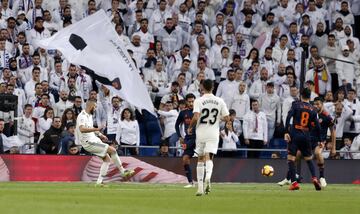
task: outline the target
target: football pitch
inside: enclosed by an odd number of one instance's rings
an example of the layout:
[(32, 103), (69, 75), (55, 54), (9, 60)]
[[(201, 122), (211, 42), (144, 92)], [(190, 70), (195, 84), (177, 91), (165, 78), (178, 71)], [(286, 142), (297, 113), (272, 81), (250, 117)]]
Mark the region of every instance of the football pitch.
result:
[(102, 213), (113, 214), (117, 213), (136, 214), (183, 214), (194, 213), (198, 214), (241, 213), (259, 213), (263, 214), (272, 213), (356, 213), (360, 213), (360, 185), (330, 185), (324, 190), (317, 193), (311, 184), (301, 184), (301, 191), (291, 192), (285, 187), (280, 187), (275, 184), (238, 184), (213, 184), (211, 194), (199, 197), (195, 196), (196, 188), (184, 189), (182, 185), (170, 184), (118, 183), (111, 183), (109, 187), (95, 188), (93, 183), (37, 183), (9, 182), (0, 184), (0, 214), (17, 213), (22, 213), (71, 214), (83, 214)]

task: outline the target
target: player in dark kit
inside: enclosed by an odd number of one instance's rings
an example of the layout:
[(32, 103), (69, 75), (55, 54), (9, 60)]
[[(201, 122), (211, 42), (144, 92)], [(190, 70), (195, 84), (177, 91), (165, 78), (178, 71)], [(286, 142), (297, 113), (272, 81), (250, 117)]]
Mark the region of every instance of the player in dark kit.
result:
[[(314, 107), (309, 103), (311, 92), (309, 89), (306, 88), (301, 91), (301, 101), (297, 102), (293, 102), (292, 106), (287, 116), (286, 121), (286, 127), (285, 125), (286, 132), (284, 136), (285, 139), (288, 143), (288, 158), (289, 175), (291, 179), (292, 184), (290, 185), (289, 190), (296, 190), (300, 189), (300, 187), (296, 180), (295, 171), (295, 162), (297, 151), (299, 150), (304, 158), (309, 168), (312, 178), (312, 182), (314, 185), (316, 190), (321, 190), (320, 184), (315, 174), (315, 170), (314, 165), (312, 161), (312, 146), (310, 140), (310, 133), (312, 129), (316, 129), (321, 143), (325, 140), (321, 134), (321, 130), (316, 111)], [(291, 117), (293, 120), (292, 126), (290, 123)]]
[[(330, 130), (331, 136), (332, 149), (330, 152), (330, 156), (333, 157), (336, 155), (336, 137), (334, 120), (333, 119), (328, 112), (325, 111), (323, 105), (323, 99), (320, 97), (318, 97), (314, 99), (314, 106), (316, 109), (318, 113), (319, 121), (321, 129), (320, 134), (322, 136), (322, 140), (327, 138), (327, 131)], [(319, 175), (321, 187), (326, 187), (327, 185), (324, 175), (324, 159), (322, 155), (322, 151), (325, 146), (325, 144), (321, 142), (320, 138), (317, 134), (317, 130), (313, 129), (312, 130), (311, 135), (312, 147), (313, 151), (314, 149), (315, 159), (316, 159), (319, 170)]]
[[(188, 134), (187, 131), (192, 119), (193, 115), (193, 104), (196, 97), (192, 94), (191, 93), (186, 95), (185, 99), (186, 101), (187, 109), (184, 110), (180, 112), (176, 121), (175, 126), (176, 132), (180, 140), (180, 142), (183, 147), (184, 151), (182, 160), (186, 176), (188, 180), (189, 184), (184, 187), (186, 188), (195, 187), (193, 182), (192, 175), (192, 171), (190, 165), (190, 160), (193, 155), (194, 155), (195, 145), (195, 138), (196, 140), (195, 130), (193, 130), (192, 134)], [(185, 134), (185, 138), (182, 138), (180, 128), (181, 125), (184, 125)]]

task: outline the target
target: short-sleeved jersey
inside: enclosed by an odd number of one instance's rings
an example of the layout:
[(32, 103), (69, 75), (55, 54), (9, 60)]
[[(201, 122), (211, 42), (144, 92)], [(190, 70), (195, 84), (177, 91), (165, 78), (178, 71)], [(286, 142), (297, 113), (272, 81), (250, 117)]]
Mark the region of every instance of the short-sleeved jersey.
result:
[[(293, 102), (292, 106), (288, 114), (286, 121), (286, 130), (291, 130), (293, 131), (297, 130), (302, 131), (303, 134), (310, 135), (311, 130), (314, 129), (317, 133), (317, 135), (321, 137), (320, 138), (321, 141), (325, 140), (320, 134), (321, 129), (319, 123), (317, 113), (314, 107), (309, 103), (299, 101), (301, 102)], [(293, 123), (291, 129), (290, 129), (290, 125), (289, 123), (291, 118), (293, 118)]]
[(229, 112), (223, 99), (217, 97), (212, 94), (205, 94), (201, 97), (196, 99), (194, 103), (194, 107), (193, 112), (196, 113), (201, 113), (197, 123), (196, 130), (196, 136), (197, 140), (205, 141), (206, 140), (219, 140), (219, 124), (221, 118), (229, 115)]
[(182, 111), (179, 114), (175, 124), (175, 128), (176, 132), (179, 137), (181, 136), (180, 131), (180, 125), (182, 124), (184, 125), (184, 129), (186, 133), (185, 135), (185, 139), (191, 139), (196, 137), (195, 132), (195, 127), (194, 127), (192, 135), (188, 135), (187, 132), (187, 130), (191, 122), (193, 115), (193, 109), (186, 109)]
[(80, 114), (78, 115), (76, 123), (75, 136), (75, 141), (77, 145), (80, 145), (87, 141), (91, 141), (97, 138), (94, 132), (86, 133), (81, 133), (79, 127), (82, 125), (87, 128), (93, 128), (93, 119), (92, 115), (89, 114), (84, 111), (86, 110), (82, 110)]
[[(328, 129), (333, 127), (334, 126), (334, 122), (333, 119), (328, 112), (324, 111), (322, 111), (322, 112), (318, 114), (320, 127), (321, 127), (321, 135), (324, 140), (325, 138), (326, 140), (327, 136)], [(319, 141), (320, 138), (319, 137), (317, 134), (317, 130), (313, 129), (312, 128), (311, 135), (311, 136), (314, 140)]]

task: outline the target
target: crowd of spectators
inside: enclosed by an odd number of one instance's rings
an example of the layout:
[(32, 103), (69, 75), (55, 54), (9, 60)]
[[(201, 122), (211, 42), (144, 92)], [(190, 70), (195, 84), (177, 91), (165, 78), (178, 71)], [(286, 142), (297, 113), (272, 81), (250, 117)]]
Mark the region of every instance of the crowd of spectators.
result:
[[(354, 0), (278, 0), (105, 0), (2, 0), (0, 18), (0, 94), (12, 94), (18, 96), (18, 118), (5, 111), (0, 114), (0, 153), (83, 154), (81, 148), (74, 143), (74, 129), (77, 117), (87, 100), (97, 100), (97, 108), (94, 116), (94, 126), (103, 127), (110, 141), (119, 146), (119, 152), (128, 155), (139, 155), (181, 156), (182, 150), (167, 147), (171, 146), (180, 147), (179, 137), (175, 130), (175, 122), (180, 111), (186, 108), (185, 96), (190, 93), (198, 97), (202, 95), (201, 82), (205, 79), (214, 80), (216, 87), (214, 93), (224, 99), (231, 113), (232, 123), (222, 124), (220, 148), (225, 149), (219, 153), (224, 156), (279, 157), (281, 153), (238, 152), (236, 148), (287, 148), (282, 135), (286, 116), (292, 102), (298, 99), (300, 87), (309, 87), (312, 91), (312, 100), (317, 96), (323, 97), (326, 109), (333, 118), (336, 125), (337, 149), (344, 151), (339, 157), (348, 159), (359, 158), (360, 154), (346, 152), (360, 150), (360, 140), (357, 136), (360, 132), (360, 42), (360, 0)], [(138, 68), (156, 109), (157, 117), (147, 112), (140, 112), (120, 97), (116, 95), (77, 65), (70, 64), (57, 50), (46, 50), (39, 47), (37, 41), (49, 37), (58, 31), (98, 11), (103, 9), (109, 17), (120, 39)], [(17, 137), (26, 145), (4, 149), (3, 144), (14, 132), (17, 128)], [(149, 145), (161, 147), (155, 150), (123, 147)], [(326, 144), (325, 154), (330, 148), (332, 144)]]

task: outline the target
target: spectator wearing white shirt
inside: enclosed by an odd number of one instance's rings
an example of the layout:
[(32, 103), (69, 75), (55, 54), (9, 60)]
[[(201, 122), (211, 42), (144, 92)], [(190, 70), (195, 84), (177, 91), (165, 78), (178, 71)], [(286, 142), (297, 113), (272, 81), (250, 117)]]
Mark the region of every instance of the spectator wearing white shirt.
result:
[(36, 83), (40, 83), (40, 68), (36, 67), (35, 66), (32, 70), (32, 79), (26, 83), (24, 88), (26, 95), (27, 99), (28, 98), (34, 95), (34, 91)]
[(328, 68), (329, 69), (332, 81), (332, 89), (338, 88), (339, 86), (338, 82), (338, 77), (336, 67), (336, 60), (341, 51), (340, 47), (337, 45), (335, 35), (333, 34), (329, 34), (327, 39), (327, 43), (319, 52), (322, 57), (324, 57), (326, 65)]
[(353, 112), (352, 111), (348, 106), (344, 105), (340, 102), (337, 102), (332, 105), (326, 107), (329, 112), (334, 120), (334, 122), (336, 126), (336, 150), (338, 150), (344, 146), (343, 137), (343, 132), (345, 124), (346, 121), (350, 118), (351, 118)]
[(140, 20), (140, 29), (136, 32), (133, 34), (139, 35), (141, 39), (141, 44), (143, 48), (147, 50), (149, 48), (154, 48), (154, 38), (153, 34), (151, 34), (148, 30), (148, 19), (144, 18)]
[(28, 38), (27, 40), (32, 44), (35, 49), (36, 49), (39, 47), (37, 42), (42, 39), (44, 39), (50, 37), (50, 33), (45, 27), (44, 29), (43, 22), (44, 22), (42, 17), (36, 17), (35, 21), (35, 25), (34, 28), (29, 31)]
[(149, 31), (155, 36), (161, 35), (159, 34), (159, 30), (164, 26), (166, 20), (171, 17), (171, 13), (165, 9), (167, 4), (166, 0), (160, 0), (159, 4), (159, 8), (154, 10), (150, 19), (149, 20)]
[(348, 1), (342, 1), (340, 10), (335, 12), (335, 16), (334, 14), (333, 20), (336, 20), (337, 18), (341, 18), (343, 21), (345, 25), (353, 25), (354, 23), (354, 16), (349, 9), (349, 5)]
[(167, 74), (163, 69), (163, 63), (161, 60), (157, 60), (155, 66), (155, 68), (148, 71), (147, 75), (145, 75), (145, 84), (148, 86), (150, 94), (151, 97), (154, 102), (159, 103), (161, 97), (165, 95), (168, 82), (168, 78)]
[(40, 138), (41, 140), (41, 136), (50, 128), (53, 121), (54, 116), (54, 112), (52, 108), (51, 107), (47, 107), (49, 108), (44, 109), (43, 114), (38, 119), (36, 126), (37, 127), (36, 129), (40, 134)]
[(65, 109), (71, 108), (73, 105), (73, 103), (68, 100), (68, 91), (64, 90), (63, 90), (58, 94), (60, 95), (59, 98), (60, 98), (58, 102), (54, 105), (54, 110), (55, 116), (60, 117), (62, 117), (63, 113), (64, 113)]
[(291, 87), (290, 85), (290, 96), (284, 99), (281, 104), (282, 106), (281, 105), (282, 121), (284, 125), (286, 122), (287, 115), (289, 111), (291, 108), (293, 102), (299, 99), (299, 91), (296, 85), (292, 85)]
[(52, 16), (50, 12), (51, 11), (45, 10), (43, 12), (44, 23), (43, 24), (44, 28), (48, 30), (49, 31), (51, 35), (56, 32), (58, 32), (61, 28), (59, 24), (54, 22), (52, 18)]
[(252, 43), (251, 43), (246, 40), (244, 40), (243, 35), (241, 33), (237, 32), (235, 35), (236, 40), (236, 44), (233, 46), (232, 51), (232, 55), (238, 55), (242, 57), (240, 58), (245, 58), (249, 53), (253, 46), (252, 47)]
[(198, 69), (197, 68), (197, 73), (200, 73), (201, 72), (205, 74), (205, 79), (209, 79), (215, 81), (215, 75), (213, 70), (207, 67), (205, 58), (199, 57), (197, 61)]
[[(351, 153), (351, 151), (355, 151), (359, 151), (359, 147), (358, 150), (355, 150), (352, 145), (352, 140), (350, 136), (345, 135), (343, 138), (344, 142), (344, 146), (340, 149), (340, 158), (348, 160), (351, 159), (356, 159), (352, 156), (357, 153)], [(354, 140), (358, 141), (357, 138), (354, 138)], [(353, 150), (352, 149), (353, 147)]]
[(352, 117), (351, 119), (346, 121), (344, 127), (344, 135), (350, 136), (352, 139), (356, 137), (356, 136), (360, 134), (360, 102), (358, 98), (357, 97), (356, 90), (351, 88), (347, 92), (347, 99), (344, 100), (344, 105), (348, 106), (352, 111)]
[(26, 15), (26, 17), (30, 22), (31, 26), (34, 26), (36, 17), (43, 17), (44, 15), (44, 9), (42, 7), (42, 0), (35, 0), (33, 1), (34, 5), (31, 9), (29, 9)]
[(284, 34), (280, 36), (279, 42), (273, 49), (272, 57), (276, 63), (284, 63), (286, 61), (287, 57), (288, 48), (286, 46), (288, 42), (288, 37)]
[(257, 100), (260, 96), (266, 92), (266, 85), (269, 79), (269, 77), (267, 69), (264, 67), (263, 67), (260, 72), (260, 78), (254, 81), (250, 86), (248, 93), (251, 99), (255, 99)]
[[(157, 112), (160, 116), (160, 121), (163, 123), (164, 127), (163, 139), (167, 142), (170, 147), (175, 147), (179, 138), (176, 133), (175, 126), (176, 121), (179, 114), (178, 110), (173, 109), (173, 105), (171, 101), (170, 101), (165, 104), (165, 105), (163, 109), (165, 110), (160, 110)], [(170, 154), (171, 153), (175, 154), (174, 150), (170, 150)]]
[[(133, 113), (129, 108), (126, 108), (122, 111), (121, 116), (121, 120), (119, 121), (119, 125), (117, 126), (116, 137), (116, 141), (120, 143), (120, 145), (135, 146), (139, 146), (140, 144), (140, 135), (139, 126), (137, 120), (134, 118)], [(124, 154), (126, 154), (130, 153), (130, 155), (138, 155), (139, 149), (140, 148), (123, 148), (122, 151), (123, 149)]]
[(35, 154), (34, 147), (34, 143), (35, 125), (34, 121), (32, 119), (32, 112), (33, 108), (30, 104), (26, 104), (24, 107), (24, 114), (20, 119), (18, 123), (17, 131), (19, 139), (26, 144), (22, 147), (22, 153), (31, 154)]
[(224, 21), (224, 14), (222, 13), (217, 13), (216, 18), (216, 24), (213, 25), (210, 29), (211, 41), (212, 39), (213, 43), (216, 41), (216, 37), (219, 33), (221, 35), (223, 34), (225, 30)]
[(310, 80), (314, 82), (315, 89), (315, 93), (324, 96), (327, 91), (331, 91), (331, 76), (326, 66), (325, 66), (322, 58), (318, 56), (317, 56), (315, 57), (314, 58), (314, 68), (309, 70), (306, 72), (305, 81), (309, 81)]
[[(4, 68), (8, 68), (9, 66), (9, 61), (12, 56), (10, 52), (6, 49), (6, 39), (4, 38), (0, 38), (0, 70), (2, 70)], [(5, 30), (6, 32), (6, 29)]]
[(266, 114), (268, 129), (267, 133), (268, 133), (267, 143), (268, 141), (269, 143), (273, 136), (275, 130), (275, 127), (280, 125), (281, 123), (281, 104), (280, 97), (274, 93), (274, 83), (272, 82), (268, 82), (266, 86), (266, 93), (261, 95), (259, 99), (260, 110)]
[(252, 31), (252, 35), (256, 38), (260, 36), (261, 34), (265, 33), (272, 32), (273, 28), (277, 25), (276, 24), (274, 21), (275, 14), (273, 12), (269, 12), (266, 14), (266, 18), (264, 21), (258, 22)]
[(191, 93), (195, 95), (198, 99), (201, 95), (201, 83), (204, 79), (205, 81), (205, 74), (203, 72), (199, 72), (196, 77), (196, 78), (190, 86), (188, 87), (187, 92), (187, 93)]
[(350, 151), (355, 152), (357, 153), (351, 153), (352, 157), (352, 159), (360, 159), (360, 135), (357, 136), (353, 139), (351, 144)]
[(213, 43), (213, 44), (210, 49), (210, 57), (209, 55), (210, 66), (213, 70), (220, 71), (221, 69), (221, 57), (222, 59), (221, 53), (221, 49), (224, 47), (223, 42), (222, 36), (221, 34), (217, 34)]
[(13, 17), (13, 11), (14, 10), (10, 9), (9, 0), (3, 0), (1, 3), (1, 10), (2, 18), (6, 19), (5, 20), (9, 18), (9, 17)]
[[(245, 143), (246, 144), (248, 148), (263, 148), (263, 146), (267, 144), (268, 135), (267, 130), (268, 132), (268, 128), (267, 121), (265, 113), (260, 111), (259, 106), (258, 100), (254, 100), (251, 104), (251, 111), (246, 114), (244, 118), (243, 126), (243, 130)], [(260, 152), (256, 151), (249, 151), (247, 157), (250, 158), (257, 158), (260, 156)]]
[(222, 154), (226, 157), (232, 157), (236, 155), (237, 144), (239, 143), (239, 139), (236, 133), (234, 132), (233, 123), (232, 121), (228, 121), (225, 125), (225, 129), (219, 132), (222, 139), (222, 147), (223, 151)]
[(237, 117), (236, 118), (242, 122), (244, 118), (245, 115), (249, 112), (250, 112), (250, 100), (249, 96), (246, 92), (246, 83), (242, 81), (239, 84), (239, 90), (238, 88), (239, 93), (235, 93), (233, 100), (233, 101), (229, 107), (229, 109), (234, 109), (236, 113)]
[(357, 80), (360, 75), (359, 67), (355, 64), (356, 62), (350, 55), (349, 47), (345, 44), (342, 48), (342, 54), (339, 54), (337, 58), (338, 59), (335, 63), (336, 65), (336, 69), (338, 76), (338, 80), (339, 86), (348, 84), (349, 82), (352, 86), (353, 87), (357, 85), (358, 80)]
[(220, 97), (223, 99), (227, 106), (230, 106), (233, 100), (235, 93), (237, 93), (238, 89), (238, 82), (235, 81), (235, 71), (231, 69), (229, 69), (227, 73), (227, 79), (223, 81), (221, 81), (218, 87), (216, 92), (216, 96)]

